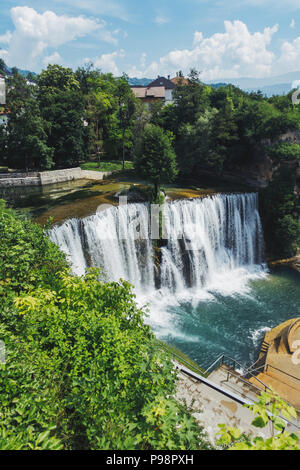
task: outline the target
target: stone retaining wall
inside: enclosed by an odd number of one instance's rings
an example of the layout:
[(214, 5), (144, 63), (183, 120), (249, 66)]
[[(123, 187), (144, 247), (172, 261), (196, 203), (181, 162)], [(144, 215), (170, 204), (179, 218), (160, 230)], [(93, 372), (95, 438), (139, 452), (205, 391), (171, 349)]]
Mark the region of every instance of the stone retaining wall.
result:
[(5, 178), (1, 178), (0, 176), (0, 187), (14, 187), (19, 186), (17, 187), (28, 186), (41, 186), (40, 177), (26, 177), (18, 178), (20, 177)]
[(94, 180), (101, 180), (112, 175), (112, 172), (103, 172), (84, 170), (77, 168), (41, 172), (37, 173), (22, 173), (0, 174), (0, 187), (27, 186), (42, 186), (51, 184), (83, 179)]

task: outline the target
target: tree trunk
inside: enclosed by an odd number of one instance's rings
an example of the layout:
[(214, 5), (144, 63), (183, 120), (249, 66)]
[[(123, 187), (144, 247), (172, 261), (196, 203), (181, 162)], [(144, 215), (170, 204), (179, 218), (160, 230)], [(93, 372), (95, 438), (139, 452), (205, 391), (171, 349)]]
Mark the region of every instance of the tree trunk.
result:
[(158, 203), (159, 189), (159, 185), (156, 181), (154, 184), (154, 193), (155, 203)]
[(123, 172), (125, 169), (125, 131), (123, 128), (122, 137), (122, 154), (123, 168)]

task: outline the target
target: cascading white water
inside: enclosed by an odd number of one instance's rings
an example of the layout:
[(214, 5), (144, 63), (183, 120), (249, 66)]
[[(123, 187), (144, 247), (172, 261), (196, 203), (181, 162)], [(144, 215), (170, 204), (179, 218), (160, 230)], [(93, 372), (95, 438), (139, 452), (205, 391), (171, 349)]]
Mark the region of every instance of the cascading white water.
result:
[(165, 237), (168, 243), (161, 248), (160, 273), (155, 262), (155, 252), (151, 238), (150, 208), (148, 204), (132, 204), (111, 208), (81, 220), (73, 219), (53, 228), (50, 234), (51, 239), (61, 247), (68, 255), (72, 264), (74, 273), (82, 275), (88, 266), (101, 267), (109, 280), (125, 279), (130, 281), (139, 292), (153, 291), (158, 284), (162, 288), (174, 293), (180, 292), (189, 288), (200, 289), (213, 282), (214, 278), (222, 272), (229, 272), (242, 267), (251, 267), (262, 264), (264, 255), (262, 227), (258, 210), (258, 196), (254, 193), (249, 194), (217, 195), (200, 199), (175, 201), (165, 204)]

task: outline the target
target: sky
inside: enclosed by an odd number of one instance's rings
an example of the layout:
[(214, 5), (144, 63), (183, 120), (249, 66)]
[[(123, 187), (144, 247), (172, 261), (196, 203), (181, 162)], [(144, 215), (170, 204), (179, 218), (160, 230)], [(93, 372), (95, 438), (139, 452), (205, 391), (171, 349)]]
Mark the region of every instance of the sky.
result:
[(269, 77), (300, 70), (300, 0), (170, 0), (0, 0), (0, 55), (8, 65), (37, 72), (54, 63), (75, 69), (91, 61), (102, 71), (121, 75), (124, 71), (131, 77), (144, 78), (155, 78), (159, 75), (174, 76), (179, 69), (186, 75), (192, 67), (200, 71), (202, 80), (218, 80), (222, 78), (257, 77)]

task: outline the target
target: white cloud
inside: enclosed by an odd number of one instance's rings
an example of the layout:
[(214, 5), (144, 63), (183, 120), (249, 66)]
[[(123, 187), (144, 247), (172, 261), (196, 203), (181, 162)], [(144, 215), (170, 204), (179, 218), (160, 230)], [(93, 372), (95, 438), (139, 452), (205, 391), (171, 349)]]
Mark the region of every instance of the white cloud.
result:
[(194, 40), (193, 44), (195, 45), (202, 41), (203, 39), (203, 33), (201, 32), (196, 31), (194, 34)]
[(161, 25), (166, 24), (170, 21), (169, 20), (166, 16), (162, 15), (161, 16), (160, 14), (156, 16), (154, 20), (155, 23), (160, 26)]
[(42, 14), (37, 13), (33, 8), (25, 7), (15, 7), (11, 9), (11, 18), (14, 24), (15, 29), (9, 39), (10, 39), (7, 58), (9, 65), (16, 65), (34, 70), (38, 67), (47, 51), (52, 48), (56, 49), (60, 46), (84, 36), (93, 34), (101, 40), (110, 43), (116, 44), (117, 40), (106, 28), (106, 23), (80, 16), (74, 17), (69, 17), (65, 15), (59, 16), (51, 11), (47, 11)]
[(0, 58), (4, 60), (6, 63), (7, 61), (8, 55), (8, 51), (4, 49), (0, 49)]
[(94, 58), (94, 59), (87, 58), (83, 61), (86, 63), (92, 62), (97, 69), (98, 67), (102, 71), (106, 73), (110, 72), (111, 73), (117, 76), (121, 74), (118, 67), (116, 63), (116, 59), (123, 59), (125, 56), (124, 50), (119, 50), (121, 51), (116, 51), (112, 53), (107, 54), (103, 54), (99, 57)]
[(295, 28), (296, 24), (295, 19), (293, 18), (290, 24), (290, 28), (293, 29)]
[(286, 73), (299, 70), (300, 56), (300, 37), (296, 37), (292, 42), (286, 41), (282, 44), (281, 49), (281, 54), (276, 62), (275, 66), (277, 72), (282, 72), (283, 69)]
[(243, 22), (237, 20), (232, 22), (228, 21), (224, 21), (225, 29), (225, 33), (216, 33), (207, 38), (203, 37), (202, 33), (197, 31), (194, 36), (194, 46), (190, 49), (175, 49), (159, 59), (159, 61), (155, 61), (147, 68), (143, 71), (140, 71), (140, 75), (152, 77), (155, 74), (174, 74), (177, 70), (182, 70), (186, 73), (192, 68), (202, 71), (201, 77), (206, 80), (220, 78), (231, 78), (244, 76), (261, 77), (270, 75), (272, 72), (272, 67), (275, 57), (274, 53), (268, 49), (273, 36), (278, 30), (278, 26), (264, 28), (263, 32), (257, 32), (251, 33)]
[(147, 53), (146, 55), (145, 51), (141, 56), (140, 63), (141, 67), (144, 68), (145, 68), (146, 64)]
[(47, 67), (50, 64), (57, 64), (61, 65), (63, 63), (63, 59), (62, 58), (58, 52), (54, 52), (52, 55), (48, 56), (43, 59), (43, 65)]
[(145, 68), (146, 70), (146, 65), (147, 55), (145, 52), (141, 54), (139, 66), (138, 68), (136, 65), (130, 67), (127, 71), (127, 73), (130, 77), (143, 78), (145, 77), (144, 72)]
[(12, 36), (12, 33), (9, 31), (7, 31), (4, 35), (0, 35), (0, 44), (9, 44), (11, 40)]

